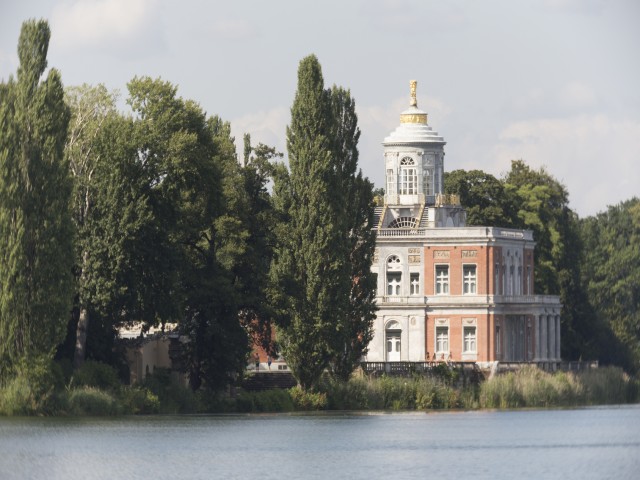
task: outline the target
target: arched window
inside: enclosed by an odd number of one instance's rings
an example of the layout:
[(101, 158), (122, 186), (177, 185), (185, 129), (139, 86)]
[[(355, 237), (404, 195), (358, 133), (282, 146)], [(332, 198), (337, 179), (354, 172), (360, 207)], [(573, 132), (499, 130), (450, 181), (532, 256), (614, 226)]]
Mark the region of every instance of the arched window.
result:
[(402, 195), (413, 195), (418, 193), (417, 188), (417, 173), (414, 160), (409, 157), (403, 157), (400, 162), (400, 189), (399, 193)]
[(418, 226), (418, 222), (416, 218), (412, 217), (398, 217), (390, 223), (388, 228), (415, 228)]
[(387, 260), (387, 296), (398, 296), (401, 294), (402, 276), (402, 267), (400, 258), (396, 255), (391, 255)]

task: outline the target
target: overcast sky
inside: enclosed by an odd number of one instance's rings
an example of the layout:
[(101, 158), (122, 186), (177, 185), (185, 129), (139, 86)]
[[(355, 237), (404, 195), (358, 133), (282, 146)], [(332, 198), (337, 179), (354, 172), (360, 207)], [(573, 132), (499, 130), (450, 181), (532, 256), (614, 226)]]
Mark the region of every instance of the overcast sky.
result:
[(480, 169), (498, 176), (509, 170), (511, 159), (521, 159), (533, 167), (544, 166), (569, 189), (571, 206), (581, 216), (591, 215), (640, 193), (640, 0), (434, 0), (210, 1), (199, 0), (0, 0), (0, 78), (6, 79), (17, 70), (16, 46), (22, 21), (29, 18), (47, 18), (52, 31), (48, 65), (60, 69), (65, 85), (102, 83), (126, 96), (126, 83), (136, 75), (158, 76), (177, 85), (180, 96), (198, 101), (205, 110), (231, 122), (237, 141), (248, 131), (254, 141), (276, 146), (285, 153), (285, 127), (289, 122), (299, 60), (313, 52), (320, 58), (326, 86), (336, 84), (350, 89), (356, 101), (361, 131), (360, 164), (365, 174), (380, 187), (385, 182), (381, 141), (399, 124), (399, 113), (409, 105), (409, 80), (418, 79), (418, 106), (429, 113), (429, 124), (446, 139), (445, 169)]

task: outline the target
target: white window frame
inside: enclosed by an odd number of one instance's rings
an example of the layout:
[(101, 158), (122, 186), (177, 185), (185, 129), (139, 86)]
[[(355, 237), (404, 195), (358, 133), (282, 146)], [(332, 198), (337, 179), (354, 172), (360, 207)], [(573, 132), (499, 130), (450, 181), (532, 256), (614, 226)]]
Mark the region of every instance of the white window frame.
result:
[(396, 193), (396, 184), (395, 177), (393, 169), (387, 169), (387, 179), (386, 177), (387, 183), (387, 192), (385, 192), (389, 195), (395, 195)]
[(420, 276), (419, 272), (410, 272), (410, 295), (420, 295)]
[[(477, 264), (463, 264), (462, 269), (463, 287), (462, 291), (463, 295), (473, 295), (477, 294)], [(468, 273), (464, 271), (468, 269)]]
[(450, 351), (449, 344), (449, 325), (435, 325), (435, 334), (434, 338), (435, 342), (434, 347), (434, 351), (436, 355), (440, 355), (444, 354), (448, 356)]
[(399, 255), (388, 255), (386, 262), (386, 286), (385, 291), (387, 296), (400, 296), (402, 292), (402, 261)]
[(477, 325), (463, 325), (463, 335), (462, 342), (463, 340), (462, 353), (465, 354), (477, 354)]
[[(434, 264), (434, 275), (435, 295), (449, 295), (450, 289), (450, 268), (449, 264)], [(438, 271), (446, 268), (446, 275), (439, 275)]]
[(386, 287), (387, 296), (401, 296), (402, 276), (402, 271), (388, 271), (387, 274), (387, 289)]
[(415, 162), (412, 157), (403, 157), (400, 162), (400, 171), (399, 194), (402, 195), (414, 195), (418, 194), (418, 177)]

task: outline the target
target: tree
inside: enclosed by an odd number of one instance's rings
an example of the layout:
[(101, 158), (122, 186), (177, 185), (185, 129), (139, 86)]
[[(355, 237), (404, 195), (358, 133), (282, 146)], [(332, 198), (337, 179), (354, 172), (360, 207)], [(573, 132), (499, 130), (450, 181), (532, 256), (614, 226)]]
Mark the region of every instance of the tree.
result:
[(245, 208), (240, 211), (235, 212), (241, 220), (248, 234), (246, 241), (246, 250), (234, 268), (235, 285), (238, 292), (241, 323), (248, 329), (255, 344), (260, 346), (272, 356), (277, 355), (272, 326), (273, 312), (268, 300), (269, 272), (275, 241), (276, 214), (267, 187), (268, 182), (272, 179), (278, 168), (283, 168), (280, 163), (272, 163), (283, 156), (273, 148), (262, 144), (252, 147), (249, 133), (244, 135), (244, 156), (241, 170), (243, 190), (246, 197)]
[(339, 185), (339, 190), (332, 196), (338, 201), (336, 208), (341, 212), (342, 226), (348, 254), (348, 278), (350, 286), (346, 314), (341, 318), (337, 318), (337, 333), (331, 363), (332, 372), (339, 378), (346, 381), (367, 351), (367, 347), (373, 336), (373, 324), (376, 309), (375, 302), (376, 279), (371, 269), (375, 247), (376, 234), (373, 228), (374, 203), (373, 186), (358, 168), (358, 152), (357, 145), (360, 134), (355, 109), (355, 102), (348, 91), (334, 86), (330, 92), (332, 128), (330, 135), (334, 167)]
[[(352, 358), (365, 348), (369, 334), (371, 306), (362, 306), (370, 300), (371, 278), (365, 263), (372, 260), (371, 237), (362, 238), (361, 234), (372, 222), (372, 185), (356, 174), (358, 130), (353, 101), (348, 93), (341, 89), (325, 90), (321, 69), (317, 58), (312, 55), (299, 62), (298, 86), (291, 112), (291, 123), (287, 130), (287, 146), (291, 173), (278, 172), (274, 180), (274, 200), (282, 220), (277, 227), (278, 242), (271, 271), (273, 283), (271, 297), (278, 316), (279, 337), (285, 357), (300, 385), (306, 389), (314, 388), (322, 372), (333, 362), (336, 371), (345, 372), (352, 364)], [(360, 264), (351, 264), (351, 256), (358, 252), (366, 258)], [(351, 302), (352, 292), (364, 304), (355, 306)], [(351, 335), (361, 334), (360, 345)]]
[(21, 358), (32, 355), (50, 356), (57, 345), (63, 338), (72, 301), (73, 230), (70, 212), (71, 183), (63, 152), (70, 112), (64, 103), (62, 82), (58, 71), (51, 68), (45, 80), (41, 80), (47, 66), (47, 54), (50, 32), (47, 22), (31, 20), (23, 24), (18, 45), (19, 66), (16, 81), (12, 77), (0, 87), (0, 277), (0, 356), (12, 363)]
[(451, 172), (445, 172), (444, 180), (445, 192), (449, 194), (456, 194), (460, 196), (461, 204), (466, 208), (468, 225), (486, 226), (513, 227), (518, 223), (517, 212), (512, 195), (509, 195), (503, 182), (491, 175), (480, 170), (466, 171), (462, 170), (455, 170)]
[(606, 324), (613, 332), (618, 344), (611, 347), (608, 360), (634, 372), (640, 370), (640, 201), (637, 197), (614, 206), (610, 206), (606, 211), (585, 219), (581, 223), (581, 231), (585, 246), (585, 256), (583, 278), (590, 299), (600, 320)]
[(108, 160), (99, 154), (97, 144), (106, 120), (116, 114), (115, 104), (117, 97), (116, 92), (109, 92), (103, 84), (93, 87), (85, 84), (78, 87), (66, 88), (65, 98), (71, 112), (70, 126), (65, 147), (65, 154), (73, 179), (73, 216), (78, 237), (75, 269), (76, 285), (75, 307), (71, 326), (75, 326), (75, 336), (73, 362), (76, 369), (83, 364), (86, 354), (86, 343), (91, 307), (87, 289), (87, 263), (88, 259), (87, 242), (89, 232), (85, 231), (86, 220), (91, 214), (95, 186), (94, 175), (98, 162)]

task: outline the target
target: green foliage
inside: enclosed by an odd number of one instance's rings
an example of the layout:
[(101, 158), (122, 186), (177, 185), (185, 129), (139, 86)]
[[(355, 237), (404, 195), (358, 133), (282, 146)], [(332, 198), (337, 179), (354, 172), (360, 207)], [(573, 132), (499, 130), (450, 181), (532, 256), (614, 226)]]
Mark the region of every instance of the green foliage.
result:
[(117, 373), (113, 367), (103, 363), (89, 360), (84, 363), (81, 367), (74, 372), (71, 382), (72, 386), (82, 386), (93, 387), (103, 390), (115, 392), (119, 390), (120, 386), (120, 382), (118, 378)]
[(353, 377), (347, 382), (333, 380), (322, 384), (322, 391), (326, 393), (329, 409), (346, 410), (417, 410), (467, 407), (471, 408), (476, 405), (474, 389), (453, 387), (450, 382), (437, 377), (424, 377), (418, 376), (409, 378), (384, 376), (380, 378), (365, 378)]
[(40, 355), (36, 356), (24, 357), (15, 365), (11, 374), (7, 374), (4, 381), (0, 387), (0, 414), (11, 415), (31, 415), (55, 412), (58, 402), (57, 393), (63, 389), (64, 379), (61, 368), (47, 356)]
[(10, 76), (8, 83), (0, 85), (0, 211), (0, 317), (0, 356), (14, 363), (26, 356), (52, 353), (64, 335), (72, 300), (73, 227), (69, 210), (71, 190), (68, 168), (63, 157), (63, 150), (69, 118), (69, 112), (63, 101), (63, 90), (59, 72), (54, 69), (49, 70), (46, 80), (40, 81), (47, 66), (47, 53), (50, 34), (47, 22), (31, 20), (23, 24), (18, 45), (19, 64), (16, 81)]
[(323, 410), (327, 408), (328, 402), (326, 393), (314, 391), (306, 390), (299, 386), (289, 389), (289, 393), (293, 402), (294, 407), (296, 410), (311, 411)]
[(180, 384), (171, 374), (167, 369), (156, 368), (154, 372), (146, 377), (140, 388), (147, 390), (157, 397), (159, 402), (158, 413), (196, 413), (198, 410), (198, 404), (197, 399), (192, 390)]
[(320, 64), (313, 54), (301, 60), (298, 71), (298, 86), (291, 112), (291, 123), (286, 130), (290, 172), (274, 175), (274, 199), (281, 221), (276, 232), (278, 240), (271, 272), (272, 279), (271, 300), (276, 309), (280, 340), (284, 355), (295, 377), (305, 390), (315, 388), (324, 370), (331, 364), (337, 375), (347, 378), (371, 338), (371, 323), (374, 315), (372, 275), (370, 271), (374, 245), (372, 226), (373, 204), (372, 185), (357, 172), (357, 143), (359, 136), (354, 102), (347, 91), (337, 87), (325, 90)]
[(85, 386), (68, 391), (67, 406), (69, 414), (79, 416), (108, 416), (117, 415), (122, 413), (122, 406), (118, 401), (111, 393), (92, 387)]
[(479, 396), (480, 407), (487, 408), (553, 407), (564, 406), (614, 404), (637, 401), (637, 382), (632, 379), (619, 368), (601, 368), (579, 373), (566, 372), (546, 373), (532, 366), (494, 377), (481, 385)]
[(466, 224), (471, 225), (506, 227), (514, 227), (519, 223), (517, 217), (516, 199), (505, 186), (503, 182), (491, 175), (479, 170), (466, 171), (462, 170), (455, 170), (451, 172), (445, 172), (444, 179), (445, 194), (459, 194), (461, 203), (466, 209), (467, 217)]
[(604, 320), (615, 336), (608, 346), (605, 362), (618, 364), (633, 372), (640, 371), (640, 199), (634, 198), (615, 206), (609, 207), (606, 211), (581, 221), (581, 230), (585, 245), (585, 259), (582, 278), (587, 287), (589, 298), (595, 309), (598, 318)]
[(138, 387), (123, 387), (120, 391), (118, 396), (123, 408), (123, 412), (130, 414), (156, 414), (161, 411), (161, 407), (159, 397), (146, 388)]
[(78, 87), (70, 87), (65, 90), (65, 101), (71, 111), (71, 117), (64, 152), (73, 180), (72, 212), (77, 234), (75, 265), (74, 271), (76, 282), (75, 309), (70, 332), (67, 335), (66, 348), (73, 347), (74, 366), (79, 367), (85, 359), (87, 346), (87, 333), (90, 321), (89, 314), (92, 302), (89, 285), (91, 281), (87, 271), (89, 253), (88, 249), (90, 236), (86, 220), (92, 213), (92, 205), (96, 187), (95, 173), (99, 162), (109, 162), (110, 158), (96, 146), (103, 131), (103, 126), (108, 118), (114, 118), (116, 114), (115, 105), (118, 94), (108, 91), (104, 85), (93, 87), (85, 84)]

